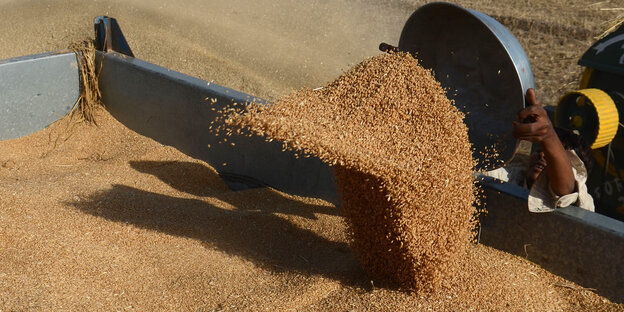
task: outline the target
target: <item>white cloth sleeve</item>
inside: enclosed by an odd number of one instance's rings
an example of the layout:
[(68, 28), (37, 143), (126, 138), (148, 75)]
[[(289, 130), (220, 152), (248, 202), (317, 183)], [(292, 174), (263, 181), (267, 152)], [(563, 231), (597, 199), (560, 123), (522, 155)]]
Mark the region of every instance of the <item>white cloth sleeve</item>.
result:
[(516, 155), (512, 161), (506, 166), (494, 170), (483, 172), (482, 174), (499, 180), (521, 186), (526, 188), (525, 177), (525, 172), (527, 167), (529, 163), (529, 157), (522, 155)]
[(583, 163), (572, 149), (566, 152), (570, 158), (575, 179), (575, 192), (563, 196), (559, 196), (554, 193), (550, 187), (548, 175), (544, 173), (540, 175), (530, 190), (528, 205), (529, 211), (534, 212), (553, 212), (556, 208), (574, 205), (590, 211), (595, 211), (593, 200), (587, 189), (586, 183), (587, 177), (587, 172)]

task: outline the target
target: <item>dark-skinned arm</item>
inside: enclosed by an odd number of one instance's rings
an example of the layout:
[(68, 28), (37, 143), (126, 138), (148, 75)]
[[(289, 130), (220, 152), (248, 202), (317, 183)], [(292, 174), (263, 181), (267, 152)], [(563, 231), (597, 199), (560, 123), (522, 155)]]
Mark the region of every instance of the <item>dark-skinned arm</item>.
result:
[(533, 89), (529, 89), (526, 94), (526, 108), (520, 111), (517, 115), (517, 121), (513, 122), (513, 134), (516, 139), (524, 140), (540, 144), (544, 153), (547, 164), (546, 172), (548, 175), (551, 190), (557, 195), (562, 196), (575, 192), (575, 179), (570, 160), (565, 149), (559, 139), (548, 117), (547, 113), (543, 108), (541, 102), (537, 100)]

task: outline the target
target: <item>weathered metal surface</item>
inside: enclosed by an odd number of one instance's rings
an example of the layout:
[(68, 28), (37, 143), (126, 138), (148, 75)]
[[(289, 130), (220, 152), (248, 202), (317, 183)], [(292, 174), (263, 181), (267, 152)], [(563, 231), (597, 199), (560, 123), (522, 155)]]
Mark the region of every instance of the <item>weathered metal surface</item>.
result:
[(212, 124), (219, 116), (217, 111), (234, 103), (245, 103), (249, 101), (264, 102), (251, 96), (130, 57), (115, 53), (98, 53), (97, 61), (104, 61), (99, 81), (104, 103), (112, 115), (128, 127), (141, 134), (152, 138), (164, 144), (172, 146), (193, 157), (205, 161), (217, 170), (222, 177), (234, 188), (268, 186), (292, 194), (322, 198), (335, 203), (338, 199), (333, 174), (329, 167), (316, 158), (298, 158), (291, 152), (283, 152), (281, 142), (267, 142), (260, 137), (232, 136), (227, 138), (227, 142), (223, 142), (224, 135), (217, 136), (210, 128), (215, 128), (218, 124)]
[(0, 140), (12, 139), (28, 135), (44, 128), (69, 112), (79, 97), (79, 75), (76, 56), (72, 51), (65, 53), (48, 53), (10, 59), (0, 60)]
[(556, 274), (587, 288), (593, 288), (598, 293), (616, 302), (624, 302), (624, 223), (614, 219), (576, 207), (561, 208), (552, 213), (530, 213), (527, 208), (527, 190), (515, 185), (500, 182), (487, 177), (482, 183), (485, 187), (487, 216), (482, 219), (481, 243), (525, 258)]

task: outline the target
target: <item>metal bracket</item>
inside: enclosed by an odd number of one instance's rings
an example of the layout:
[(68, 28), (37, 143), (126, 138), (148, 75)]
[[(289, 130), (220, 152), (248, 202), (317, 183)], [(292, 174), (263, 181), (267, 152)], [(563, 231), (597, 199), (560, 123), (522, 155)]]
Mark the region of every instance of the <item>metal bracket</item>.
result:
[(95, 36), (95, 48), (100, 51), (107, 52), (114, 51), (128, 56), (135, 57), (129, 46), (122, 32), (120, 27), (115, 18), (113, 18), (106, 16), (100, 16), (95, 18), (94, 22)]

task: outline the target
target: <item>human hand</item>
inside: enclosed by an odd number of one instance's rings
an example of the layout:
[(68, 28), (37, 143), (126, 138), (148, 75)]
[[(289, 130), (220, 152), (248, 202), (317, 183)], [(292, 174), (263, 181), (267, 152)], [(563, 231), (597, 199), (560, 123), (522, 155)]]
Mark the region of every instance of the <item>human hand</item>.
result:
[(522, 109), (517, 115), (517, 120), (513, 122), (512, 129), (512, 133), (515, 138), (520, 140), (524, 140), (532, 142), (544, 143), (557, 137), (552, 124), (549, 119), (546, 111), (542, 106), (541, 101), (537, 100), (535, 93), (533, 89), (528, 89), (526, 95), (526, 108)]
[(540, 143), (543, 152), (539, 154), (540, 161), (533, 164), (532, 169), (540, 169), (529, 173), (528, 179), (536, 180), (543, 170), (547, 168), (547, 172), (551, 190), (556, 194), (560, 196), (572, 193), (575, 187), (575, 180), (570, 160), (551, 123), (546, 112), (543, 108), (541, 102), (536, 99), (534, 90), (528, 89), (526, 95), (526, 108), (522, 109), (517, 115), (517, 120), (513, 122), (513, 134), (515, 138)]

